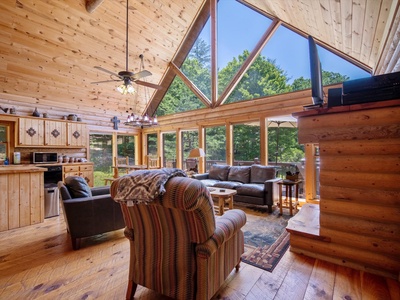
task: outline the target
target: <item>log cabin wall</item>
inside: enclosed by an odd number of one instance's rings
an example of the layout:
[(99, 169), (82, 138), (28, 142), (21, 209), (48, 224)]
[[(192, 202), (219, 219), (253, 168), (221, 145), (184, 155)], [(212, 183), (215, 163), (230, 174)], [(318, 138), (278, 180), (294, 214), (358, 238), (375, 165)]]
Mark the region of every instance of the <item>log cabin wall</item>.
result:
[(320, 195), (319, 236), (307, 237), (291, 233), (291, 247), (294, 251), (336, 262), (367, 271), (381, 274), (399, 279), (400, 260), (400, 100), (339, 107), (312, 112), (298, 113), (299, 143), (318, 143), (320, 156)]

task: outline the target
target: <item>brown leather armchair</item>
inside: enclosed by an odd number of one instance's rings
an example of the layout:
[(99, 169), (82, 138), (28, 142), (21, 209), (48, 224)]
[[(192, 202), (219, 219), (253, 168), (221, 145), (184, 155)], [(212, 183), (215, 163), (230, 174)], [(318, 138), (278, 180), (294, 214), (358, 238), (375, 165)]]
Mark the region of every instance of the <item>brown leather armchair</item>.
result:
[(60, 193), (61, 202), (68, 233), (70, 234), (73, 249), (77, 251), (80, 247), (80, 239), (115, 230), (124, 228), (125, 226), (120, 206), (112, 200), (109, 186), (101, 187), (89, 188), (83, 178), (76, 176), (70, 176), (65, 179), (65, 183), (61, 181), (57, 183)]
[[(244, 251), (244, 237), (241, 228), (246, 222), (246, 214), (241, 210), (234, 209), (227, 211), (222, 217), (215, 217), (213, 203), (208, 190), (200, 181), (185, 177), (172, 177), (165, 183), (165, 193), (155, 199), (150, 203), (138, 203), (128, 206), (128, 202), (120, 201), (126, 224), (125, 234), (130, 242), (130, 255), (129, 278), (126, 298), (132, 300), (138, 284), (175, 299), (209, 299), (217, 292), (233, 269), (239, 270), (240, 258)], [(114, 200), (118, 192), (118, 186), (121, 181), (121, 177), (112, 183), (111, 194)]]

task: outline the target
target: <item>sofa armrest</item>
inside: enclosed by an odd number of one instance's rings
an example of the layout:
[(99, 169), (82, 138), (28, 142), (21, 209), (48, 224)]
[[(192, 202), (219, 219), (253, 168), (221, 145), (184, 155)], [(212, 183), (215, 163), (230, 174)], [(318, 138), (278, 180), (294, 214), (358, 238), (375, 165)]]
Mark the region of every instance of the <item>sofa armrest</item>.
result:
[(192, 178), (200, 180), (208, 179), (209, 177), (209, 173), (205, 173), (201, 174), (194, 174), (192, 177)]
[(267, 205), (271, 205), (271, 206), (279, 201), (279, 189), (278, 182), (282, 181), (281, 180), (280, 178), (273, 178), (275, 179), (271, 179), (264, 182), (264, 188), (266, 192), (266, 199)]
[(196, 245), (196, 249), (197, 255), (205, 258), (210, 256), (220, 248), (220, 246), (228, 240), (240, 230), (245, 225), (247, 220), (246, 215), (243, 210), (237, 209), (232, 209), (234, 210), (229, 210), (222, 215), (216, 218), (216, 229), (214, 233), (205, 243)]
[(105, 195), (110, 194), (110, 186), (103, 186), (101, 187), (97, 187), (91, 188), (92, 196)]

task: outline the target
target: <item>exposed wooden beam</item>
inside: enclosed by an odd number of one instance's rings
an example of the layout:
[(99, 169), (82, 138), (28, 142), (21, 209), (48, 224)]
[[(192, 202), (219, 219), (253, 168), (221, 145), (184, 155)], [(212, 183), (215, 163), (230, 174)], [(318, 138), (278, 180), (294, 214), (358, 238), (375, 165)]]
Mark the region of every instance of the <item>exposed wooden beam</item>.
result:
[(217, 47), (217, 6), (218, 0), (212, 0), (210, 5), (211, 27), (211, 97), (212, 107), (215, 107), (217, 102), (218, 96), (218, 74)]
[[(179, 48), (174, 58), (171, 60), (174, 64), (176, 66), (180, 68), (186, 57), (192, 48), (198, 36), (202, 30), (210, 15), (210, 0), (206, 0), (203, 5), (198, 14), (194, 19), (193, 23), (187, 33), (185, 37), (181, 43)], [(176, 75), (172, 68), (168, 67), (161, 81), (164, 89), (156, 91), (146, 111), (148, 115), (153, 116), (164, 96), (168, 89), (170, 85), (173, 81)]]
[(201, 90), (197, 88), (197, 87), (190, 79), (186, 77), (182, 71), (175, 65), (174, 65), (171, 61), (170, 66), (174, 71), (189, 88), (205, 105), (207, 107), (211, 107), (211, 104), (209, 99), (203, 94)]
[(282, 22), (279, 19), (275, 18), (272, 23), (261, 38), (253, 50), (233, 78), (219, 98), (214, 107), (218, 106), (224, 103), (229, 95), (234, 89), (241, 79), (245, 73), (251, 66), (256, 59), (263, 48), (272, 36)]
[(86, 0), (86, 8), (87, 12), (92, 13), (93, 13), (96, 8), (101, 5), (104, 0)]

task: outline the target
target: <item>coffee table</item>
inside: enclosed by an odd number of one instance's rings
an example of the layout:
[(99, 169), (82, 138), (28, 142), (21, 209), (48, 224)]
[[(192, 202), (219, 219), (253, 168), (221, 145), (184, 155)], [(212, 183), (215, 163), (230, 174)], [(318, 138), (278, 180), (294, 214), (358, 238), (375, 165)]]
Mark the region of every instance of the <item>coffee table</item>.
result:
[(233, 196), (238, 192), (235, 190), (231, 189), (227, 189), (215, 188), (212, 187), (208, 188), (212, 197), (218, 201), (217, 203), (218, 205), (213, 207), (218, 211), (219, 216), (224, 214), (225, 207), (225, 203), (227, 203), (229, 208), (229, 209), (233, 209)]

